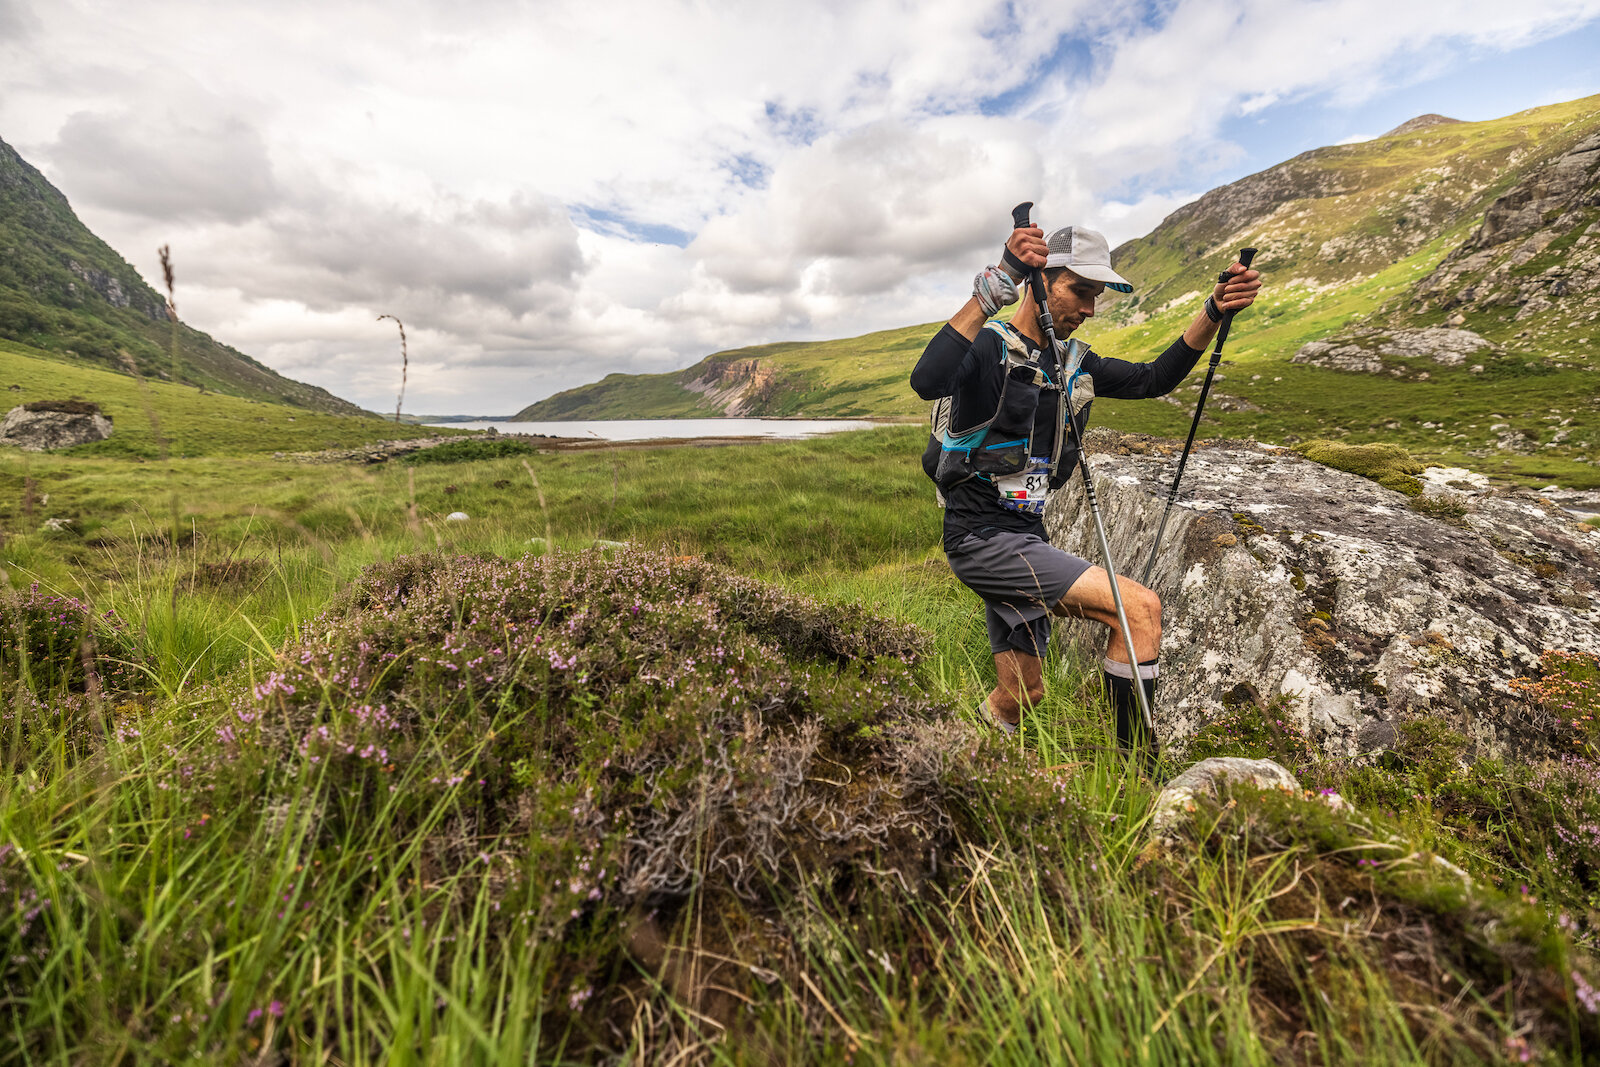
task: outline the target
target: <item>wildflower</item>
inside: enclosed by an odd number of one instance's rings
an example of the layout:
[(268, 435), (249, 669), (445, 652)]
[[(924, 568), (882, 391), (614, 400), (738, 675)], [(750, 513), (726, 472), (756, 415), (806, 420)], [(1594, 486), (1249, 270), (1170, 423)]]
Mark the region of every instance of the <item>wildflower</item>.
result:
[(1583, 1008), (1591, 1014), (1600, 1014), (1600, 991), (1591, 986), (1580, 972), (1575, 969), (1569, 974), (1573, 982), (1575, 995)]

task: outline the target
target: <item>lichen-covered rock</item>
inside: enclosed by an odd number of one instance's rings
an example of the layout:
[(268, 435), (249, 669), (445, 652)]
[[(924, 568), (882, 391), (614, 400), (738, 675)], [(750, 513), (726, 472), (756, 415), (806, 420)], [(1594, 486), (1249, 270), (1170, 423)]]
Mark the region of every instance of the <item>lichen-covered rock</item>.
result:
[(85, 410), (29, 410), (47, 406), (42, 404), (16, 406), (8, 412), (0, 426), (0, 444), (16, 446), (26, 451), (47, 451), (71, 447), (105, 439), (114, 431), (112, 421), (91, 405), (72, 405)]
[[(1384, 747), (1393, 736), (1395, 718), (1417, 711), (1448, 715), (1470, 736), (1494, 752), (1535, 754), (1548, 748), (1550, 722), (1507, 684), (1536, 670), (1543, 649), (1600, 649), (1600, 532), (1527, 490), (1486, 489), (1466, 472), (1426, 472), (1416, 501), (1361, 477), (1308, 461), (1289, 451), (1244, 441), (1196, 446), (1150, 582), (1165, 604), (1157, 729), (1164, 739), (1186, 738), (1216, 714), (1223, 697), (1246, 686), (1265, 696), (1289, 695), (1294, 716), (1325, 752), (1344, 755)], [(1089, 437), (1098, 495), (1120, 574), (1142, 574), (1176, 462), (1178, 444), (1097, 431)], [(1053, 499), (1047, 520), (1054, 544), (1102, 563), (1077, 480)], [(1087, 641), (1098, 653), (1104, 628), (1071, 619), (1060, 624), (1069, 640)]]
[(1291, 362), (1351, 372), (1386, 373), (1398, 377), (1427, 377), (1427, 371), (1419, 371), (1397, 360), (1428, 360), (1441, 366), (1462, 367), (1469, 357), (1480, 357), (1493, 351), (1493, 347), (1487, 339), (1470, 330), (1444, 327), (1428, 327), (1420, 329), (1396, 329), (1388, 331), (1351, 331), (1338, 339), (1309, 342), (1297, 351)]

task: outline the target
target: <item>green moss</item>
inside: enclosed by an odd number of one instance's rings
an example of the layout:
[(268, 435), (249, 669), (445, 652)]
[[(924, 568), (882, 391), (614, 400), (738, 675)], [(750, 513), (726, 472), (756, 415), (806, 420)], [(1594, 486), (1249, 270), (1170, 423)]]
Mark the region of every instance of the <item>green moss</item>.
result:
[(1399, 445), (1380, 443), (1355, 445), (1322, 439), (1317, 439), (1295, 446), (1295, 451), (1315, 462), (1377, 481), (1380, 485), (1411, 497), (1421, 496), (1422, 484), (1413, 476), (1425, 469), (1424, 464), (1413, 458), (1405, 448)]

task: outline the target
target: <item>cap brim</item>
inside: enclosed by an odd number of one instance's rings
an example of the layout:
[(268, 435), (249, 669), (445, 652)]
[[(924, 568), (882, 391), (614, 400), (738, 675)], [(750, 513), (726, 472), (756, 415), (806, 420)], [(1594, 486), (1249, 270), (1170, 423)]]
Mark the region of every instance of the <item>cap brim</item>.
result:
[(1052, 255), (1047, 257), (1046, 268), (1065, 267), (1080, 277), (1105, 284), (1108, 289), (1120, 293), (1127, 294), (1133, 291), (1131, 284), (1107, 266), (1084, 264), (1074, 264), (1066, 262), (1069, 257), (1065, 255)]

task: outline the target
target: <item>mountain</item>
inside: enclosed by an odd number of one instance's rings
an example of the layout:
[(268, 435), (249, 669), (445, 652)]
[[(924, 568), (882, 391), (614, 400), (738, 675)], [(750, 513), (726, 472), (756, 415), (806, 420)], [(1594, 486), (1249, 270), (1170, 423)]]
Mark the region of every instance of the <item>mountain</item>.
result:
[[(285, 378), (246, 355), (180, 323), (175, 332), (167, 317), (164, 299), (143, 280), (136, 270), (82, 224), (63, 195), (4, 141), (0, 139), (0, 336), (69, 360), (127, 373), (126, 352), (141, 375), (193, 385), (215, 392), (338, 414), (363, 415), (362, 409), (321, 389)], [(170, 347), (175, 333), (178, 358), (174, 361)]]
[[(1206, 408), (1207, 433), (1289, 442), (1311, 436), (1394, 441), (1428, 456), (1531, 481), (1600, 485), (1600, 357), (1600, 226), (1600, 95), (1477, 123), (1423, 115), (1372, 141), (1316, 149), (1211, 191), (1173, 212), (1149, 234), (1115, 248), (1112, 261), (1135, 285), (1134, 295), (1107, 300), (1079, 335), (1103, 352), (1136, 360), (1152, 357), (1193, 317), (1214, 276), (1242, 247), (1253, 246), (1269, 288), (1232, 331), (1218, 387)], [(910, 368), (936, 323), (838, 341), (766, 345), (715, 354), (680, 372), (638, 376), (619, 375), (548, 398), (525, 409), (520, 418), (661, 417), (714, 414), (917, 417), (927, 410), (905, 383)], [(1101, 401), (1095, 419), (1126, 429), (1169, 434), (1186, 432), (1199, 386), (1198, 373), (1165, 403)]]

